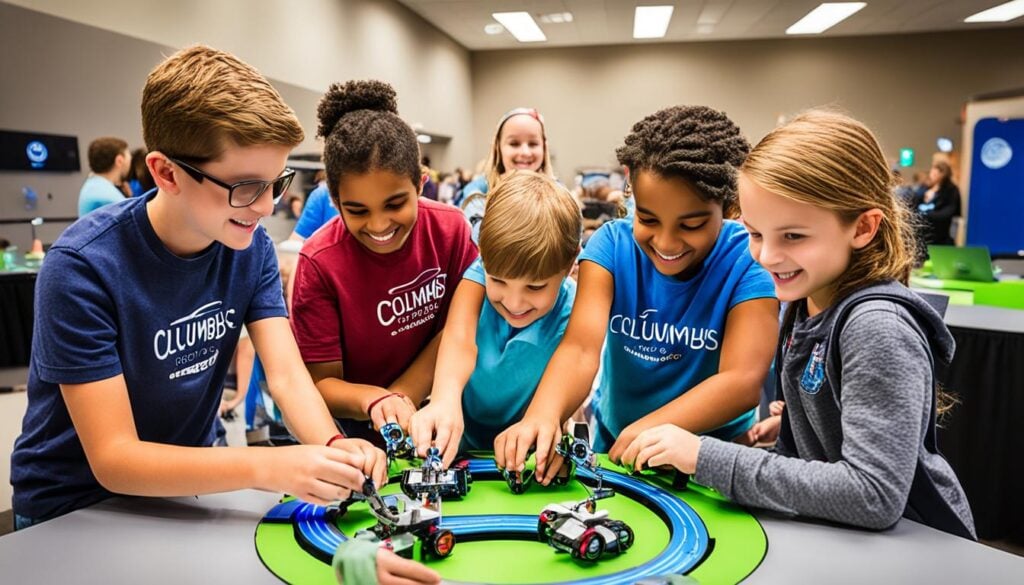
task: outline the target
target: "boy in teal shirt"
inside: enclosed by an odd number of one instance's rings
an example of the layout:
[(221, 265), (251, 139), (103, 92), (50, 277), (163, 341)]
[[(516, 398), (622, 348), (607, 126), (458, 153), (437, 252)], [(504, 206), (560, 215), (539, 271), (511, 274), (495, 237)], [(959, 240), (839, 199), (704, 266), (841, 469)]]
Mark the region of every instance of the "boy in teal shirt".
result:
[(518, 171), (501, 181), (489, 197), (479, 239), (480, 257), (466, 272), (455, 293), (439, 349), (430, 404), (412, 416), (411, 435), (418, 450), (425, 452), (432, 442), (441, 450), (445, 466), (451, 463), (461, 446), (466, 449), (491, 449), (496, 435), (522, 417), (548, 362), (563, 335), (575, 296), (575, 282), (567, 277), (579, 252), (582, 223), (581, 211), (569, 192), (550, 178), (530, 171)]

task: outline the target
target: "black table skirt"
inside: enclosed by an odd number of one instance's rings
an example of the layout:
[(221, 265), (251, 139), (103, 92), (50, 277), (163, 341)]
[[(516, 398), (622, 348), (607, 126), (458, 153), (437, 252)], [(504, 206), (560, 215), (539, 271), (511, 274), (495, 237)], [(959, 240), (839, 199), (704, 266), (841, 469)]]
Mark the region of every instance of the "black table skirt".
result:
[(31, 346), (34, 310), (33, 309), (34, 288), (36, 280), (36, 273), (12, 273), (0, 275), (0, 367), (7, 368), (28, 366)]
[(945, 385), (960, 401), (943, 422), (938, 436), (940, 448), (958, 475), (972, 508), (979, 538), (1012, 541), (1024, 543), (1024, 333), (1014, 333), (949, 327), (956, 341), (956, 354)]

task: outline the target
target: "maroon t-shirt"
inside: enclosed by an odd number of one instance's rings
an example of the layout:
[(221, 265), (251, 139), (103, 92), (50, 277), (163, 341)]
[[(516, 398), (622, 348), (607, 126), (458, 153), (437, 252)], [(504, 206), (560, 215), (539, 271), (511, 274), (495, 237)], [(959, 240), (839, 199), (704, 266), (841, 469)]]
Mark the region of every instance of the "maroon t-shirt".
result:
[(452, 296), (465, 269), (476, 259), (478, 252), (470, 237), (470, 229), (460, 209), (419, 198), (417, 219), (402, 249), (389, 254), (379, 254), (366, 248), (348, 231), (340, 217), (333, 219), (311, 237), (303, 246), (294, 276), (292, 327), (305, 362), (342, 361), (345, 381), (387, 387), (405, 371), (421, 351), (443, 328)]

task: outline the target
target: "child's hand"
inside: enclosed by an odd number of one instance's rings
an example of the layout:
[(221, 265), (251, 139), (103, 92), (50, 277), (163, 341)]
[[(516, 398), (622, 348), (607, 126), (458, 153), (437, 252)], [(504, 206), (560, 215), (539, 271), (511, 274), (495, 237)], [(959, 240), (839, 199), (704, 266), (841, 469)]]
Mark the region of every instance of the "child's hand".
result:
[(774, 415), (762, 420), (757, 423), (743, 436), (744, 440), (738, 442), (751, 446), (761, 443), (773, 443), (777, 440), (781, 424), (781, 415)]
[(436, 572), (419, 563), (401, 557), (389, 550), (382, 547), (378, 552), (376, 562), (378, 584), (384, 585), (440, 584), (441, 580), (440, 575)]
[(651, 468), (670, 465), (687, 474), (694, 474), (701, 443), (700, 438), (692, 433), (672, 424), (664, 424), (641, 432), (623, 453), (621, 460), (623, 465), (640, 472), (645, 466)]
[(464, 424), (461, 406), (458, 402), (432, 402), (412, 415), (410, 425), (410, 435), (416, 448), (418, 456), (425, 457), (427, 449), (433, 444), (442, 454), (443, 465), (446, 469), (452, 462), (456, 456), (464, 429)]
[[(387, 483), (388, 468), (386, 456), (384, 452), (367, 441), (353, 438), (334, 441), (330, 447), (341, 450), (352, 455), (354, 459), (362, 458), (363, 464), (359, 468), (364, 476), (370, 477), (378, 488)], [(361, 482), (356, 490), (363, 488)]]
[(609, 459), (614, 463), (619, 464), (623, 464), (622, 459), (624, 453), (629, 446), (633, 444), (637, 436), (648, 427), (636, 424), (641, 421), (637, 421), (632, 424), (624, 428), (609, 451)]
[(376, 431), (389, 422), (396, 422), (404, 430), (408, 430), (412, 414), (416, 413), (416, 408), (411, 399), (403, 394), (395, 392), (393, 396), (375, 400), (369, 408), (368, 415)]
[(347, 439), (334, 442), (338, 447), (308, 445), (268, 448), (253, 448), (253, 453), (261, 459), (256, 462), (257, 475), (254, 487), (268, 491), (289, 493), (307, 502), (319, 505), (326, 505), (332, 501), (345, 500), (353, 490), (361, 490), (365, 479), (364, 468), (373, 468), (373, 464), (360, 449), (341, 448), (341, 444), (352, 440)]
[(532, 447), (536, 446), (536, 465), (534, 478), (543, 485), (547, 485), (561, 467), (561, 459), (554, 451), (555, 446), (561, 437), (560, 425), (556, 419), (525, 418), (511, 426), (496, 437), (494, 445), (495, 460), (498, 468), (520, 472), (525, 469), (525, 463)]
[(769, 403), (769, 412), (770, 416), (781, 416), (785, 407), (785, 402), (781, 400), (776, 400)]

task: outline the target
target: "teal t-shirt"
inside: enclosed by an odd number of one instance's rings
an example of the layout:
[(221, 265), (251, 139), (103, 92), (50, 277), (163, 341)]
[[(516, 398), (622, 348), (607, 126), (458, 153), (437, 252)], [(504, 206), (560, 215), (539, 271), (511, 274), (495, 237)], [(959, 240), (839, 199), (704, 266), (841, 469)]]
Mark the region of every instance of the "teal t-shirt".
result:
[(78, 205), (78, 215), (81, 217), (106, 205), (127, 199), (124, 195), (115, 185), (105, 178), (97, 175), (90, 175), (83, 184), (80, 191)]
[[(465, 428), (462, 449), (492, 450), (494, 438), (509, 426), (522, 418), (533, 396), (548, 362), (565, 332), (575, 296), (576, 289), (574, 280), (566, 278), (562, 282), (555, 304), (547, 314), (522, 329), (514, 329), (485, 298), (481, 311), (476, 333), (477, 355), (476, 366), (463, 392), (462, 401)], [(484, 286), (485, 272), (479, 257), (464, 273), (463, 278)]]
[[(632, 221), (619, 219), (605, 224), (591, 238), (579, 261), (594, 262), (610, 272), (614, 280), (614, 295), (602, 358), (602, 371), (594, 402), (597, 423), (595, 449), (604, 453), (625, 427), (668, 403), (717, 372), (728, 311), (738, 304), (751, 299), (775, 297), (774, 286), (769, 274), (753, 260), (748, 250), (748, 233), (735, 221), (725, 221), (714, 246), (697, 275), (686, 281), (663, 275), (634, 240)], [(709, 434), (730, 439), (748, 429), (756, 419), (752, 410)]]

